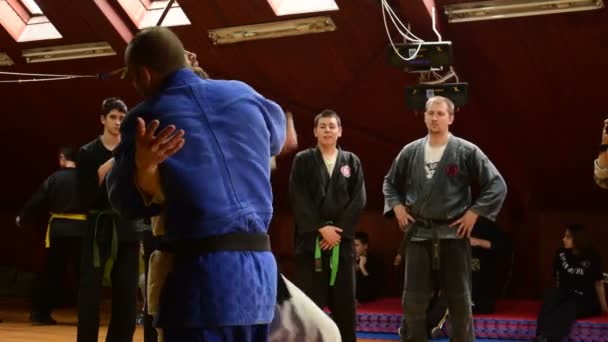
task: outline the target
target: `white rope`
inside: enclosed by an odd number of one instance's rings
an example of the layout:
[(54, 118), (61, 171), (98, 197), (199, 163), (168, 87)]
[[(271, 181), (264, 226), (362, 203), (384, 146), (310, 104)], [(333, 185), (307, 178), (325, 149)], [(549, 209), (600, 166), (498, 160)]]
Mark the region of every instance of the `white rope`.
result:
[[(382, 12), (384, 24), (387, 34), (390, 43), (395, 53), (402, 59), (406, 61), (409, 61), (415, 58), (419, 52), (421, 48), (423, 40), (418, 41), (418, 46), (414, 54), (413, 53), (410, 57), (406, 57), (400, 54), (400, 53), (394, 44), (392, 39), (390, 33), (386, 19), (386, 15), (384, 10), (383, 8)], [(396, 26), (395, 26), (403, 37), (407, 40), (409, 38), (401, 32), (397, 26)], [(387, 0), (383, 0), (383, 4), (385, 4)], [(394, 19), (393, 22), (396, 25)], [(390, 18), (390, 13), (389, 16)]]
[(438, 79), (431, 81), (420, 81), (421, 84), (427, 84), (431, 85), (442, 84), (446, 82), (448, 80), (455, 77), (456, 83), (459, 83), (459, 78), (454, 68), (450, 66), (450, 71), (445, 75), (442, 78), (438, 73), (434, 72), (433, 71), (434, 76)]
[(437, 31), (436, 21), (436, 17), (435, 8), (433, 5), (432, 10), (432, 22), (433, 30), (437, 36), (438, 37), (438, 41), (442, 42), (442, 37), (438, 30)]
[(49, 81), (64, 80), (80, 78), (83, 78), (80, 76), (64, 76), (62, 77), (55, 77), (51, 78), (35, 79), (37, 78), (29, 79), (8, 80), (0, 80), (0, 83), (18, 83), (39, 82)]
[[(14, 72), (10, 72), (0, 71), (0, 75), (25, 76), (34, 77), (34, 78), (22, 79), (4, 80), (0, 80), (0, 83), (19, 83), (41, 82), (50, 81), (65, 80), (83, 78), (99, 78), (99, 75), (77, 75), (55, 74), (29, 73)], [(36, 78), (37, 77), (44, 77), (42, 78)]]
[[(382, 0), (383, 14), (385, 10), (389, 15), (389, 17), (393, 23), (395, 27), (404, 38), (405, 39), (414, 42), (423, 42), (423, 40), (413, 34), (409, 28), (405, 26), (388, 3), (387, 0)], [(401, 31), (400, 27), (406, 31), (406, 32)]]
[(76, 75), (56, 74), (50, 74), (30, 73), (9, 72), (0, 71), (0, 75), (9, 75), (24, 76), (28, 76), (49, 77), (97, 77), (97, 75)]

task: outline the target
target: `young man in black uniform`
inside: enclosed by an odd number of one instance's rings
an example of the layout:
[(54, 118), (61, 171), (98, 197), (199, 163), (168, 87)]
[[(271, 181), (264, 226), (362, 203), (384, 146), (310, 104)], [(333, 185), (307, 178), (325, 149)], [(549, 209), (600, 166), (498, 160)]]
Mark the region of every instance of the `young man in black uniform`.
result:
[(45, 265), (40, 280), (35, 287), (32, 297), (31, 320), (33, 325), (52, 325), (57, 323), (51, 316), (55, 298), (61, 293), (61, 282), (64, 277), (69, 259), (72, 259), (77, 275), (79, 271), (82, 236), (86, 228), (86, 216), (79, 197), (77, 174), (73, 148), (64, 147), (59, 150), (59, 160), (60, 170), (56, 171), (45, 180), (34, 195), (27, 202), (17, 218), (17, 224), (32, 223), (44, 215), (50, 215), (46, 232), (45, 245), (47, 249)]
[(98, 342), (100, 293), (103, 280), (110, 280), (112, 288), (112, 305), (111, 318), (106, 338), (108, 342), (131, 341), (135, 328), (136, 321), (139, 266), (139, 244), (144, 224), (140, 221), (133, 221), (118, 217), (112, 210), (109, 203), (105, 183), (105, 177), (113, 165), (112, 152), (120, 141), (120, 126), (127, 112), (127, 108), (123, 101), (117, 98), (109, 98), (103, 101), (100, 120), (104, 128), (102, 135), (80, 148), (78, 155), (78, 165), (81, 194), (88, 212), (88, 225), (83, 240), (83, 247), (78, 316), (77, 342)]
[(296, 285), (320, 307), (328, 306), (339, 329), (343, 342), (356, 342), (354, 238), (356, 225), (361, 211), (366, 204), (366, 197), (363, 173), (360, 161), (356, 155), (338, 148), (337, 141), (342, 133), (340, 117), (333, 111), (325, 110), (314, 119), (314, 134), (318, 141), (317, 147), (299, 152), (294, 159), (290, 180), (290, 196), (296, 227)]

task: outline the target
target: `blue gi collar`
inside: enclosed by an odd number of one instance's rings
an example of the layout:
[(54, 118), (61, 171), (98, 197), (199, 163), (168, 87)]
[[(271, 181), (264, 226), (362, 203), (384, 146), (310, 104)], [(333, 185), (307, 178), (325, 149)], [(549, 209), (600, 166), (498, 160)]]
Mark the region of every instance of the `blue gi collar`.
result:
[(163, 92), (163, 90), (174, 87), (188, 84), (194, 82), (192, 81), (200, 80), (200, 77), (193, 72), (190, 68), (185, 67), (174, 72), (168, 75), (164, 80), (158, 92)]

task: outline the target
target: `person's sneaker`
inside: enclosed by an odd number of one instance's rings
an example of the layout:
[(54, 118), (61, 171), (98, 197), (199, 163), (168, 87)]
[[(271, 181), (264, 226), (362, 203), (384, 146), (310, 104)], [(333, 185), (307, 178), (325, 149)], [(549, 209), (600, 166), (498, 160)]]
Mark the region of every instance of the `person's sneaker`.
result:
[(32, 325), (38, 326), (47, 325), (56, 325), (57, 321), (53, 319), (50, 315), (43, 316), (35, 315), (31, 315), (30, 318)]
[(431, 331), (431, 338), (434, 339), (438, 339), (444, 336), (442, 329), (439, 327), (433, 327)]
[(405, 335), (405, 330), (404, 332), (403, 327), (399, 327), (397, 331), (397, 332), (399, 336), (399, 341), (411, 341), (406, 339), (408, 338)]

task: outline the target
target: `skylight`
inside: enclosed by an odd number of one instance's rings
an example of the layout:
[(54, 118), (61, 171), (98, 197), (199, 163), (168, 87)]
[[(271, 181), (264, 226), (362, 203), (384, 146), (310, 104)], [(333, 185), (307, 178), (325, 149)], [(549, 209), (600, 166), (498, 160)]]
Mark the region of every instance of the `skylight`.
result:
[(21, 2), (15, 1), (0, 1), (0, 23), (16, 42), (23, 42), (41, 40), (55, 39), (62, 38), (61, 35), (36, 4), (34, 0), (22, 0)]
[[(136, 26), (140, 29), (148, 27), (156, 26), (170, 0), (117, 0), (118, 2), (125, 11)], [(170, 8), (161, 25), (162, 26), (175, 26), (190, 25), (191, 23), (177, 1), (174, 1)]]
[(32, 15), (43, 15), (43, 13), (42, 11), (34, 0), (21, 0), (22, 2), (28, 10)]
[(277, 16), (316, 12), (334, 11), (339, 9), (335, 1), (333, 0), (267, 0), (274, 12)]
[[(57, 30), (54, 26), (45, 16), (41, 16), (41, 18), (37, 17), (32, 17), (28, 23), (25, 27), (21, 35), (17, 41), (20, 42), (35, 41), (39, 40), (58, 39), (63, 37)], [(41, 21), (42, 17), (45, 19)]]

